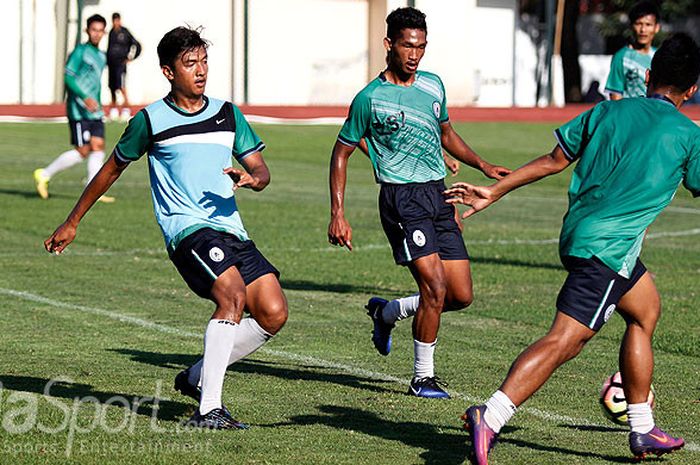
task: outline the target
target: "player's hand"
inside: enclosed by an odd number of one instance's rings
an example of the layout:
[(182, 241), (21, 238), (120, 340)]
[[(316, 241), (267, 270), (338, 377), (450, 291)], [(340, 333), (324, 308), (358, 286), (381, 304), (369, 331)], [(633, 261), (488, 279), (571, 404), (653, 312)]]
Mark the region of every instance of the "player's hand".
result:
[(89, 112), (96, 112), (99, 108), (99, 106), (96, 100), (88, 97), (89, 98), (84, 99), (85, 106)]
[(242, 187), (253, 189), (257, 186), (258, 180), (246, 171), (231, 167), (230, 167), (223, 170), (224, 174), (228, 175), (232, 179), (234, 183), (233, 188), (234, 191)]
[(328, 239), (331, 244), (348, 248), (348, 250), (352, 251), (352, 229), (349, 223), (341, 214), (340, 216), (332, 216), (328, 229)]
[(481, 171), (489, 178), (499, 180), (506, 176), (512, 172), (512, 170), (501, 166), (493, 165), (489, 163), (485, 163)]
[(458, 174), (460, 169), (460, 165), (459, 161), (453, 158), (445, 156), (444, 159), (445, 164), (448, 169), (452, 174), (453, 177), (457, 175)]
[(76, 238), (77, 228), (68, 222), (65, 222), (57, 228), (53, 234), (49, 238), (44, 241), (44, 245), (47, 252), (52, 253), (59, 254)]
[(472, 206), (471, 210), (466, 211), (461, 218), (466, 218), (484, 209), (497, 200), (497, 197), (494, 195), (491, 187), (477, 186), (462, 182), (457, 182), (443, 193), (447, 197), (446, 202), (452, 204), (462, 204)]

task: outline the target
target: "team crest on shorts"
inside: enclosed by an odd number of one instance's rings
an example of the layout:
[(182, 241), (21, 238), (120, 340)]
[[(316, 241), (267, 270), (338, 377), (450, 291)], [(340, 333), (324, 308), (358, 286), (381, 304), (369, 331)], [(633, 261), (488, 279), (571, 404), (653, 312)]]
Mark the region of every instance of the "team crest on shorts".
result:
[(426, 244), (426, 239), (424, 233), (420, 230), (415, 230), (413, 233), (412, 237), (413, 241), (417, 246), (422, 247)]
[(224, 253), (221, 249), (217, 247), (213, 247), (209, 252), (209, 256), (213, 262), (220, 262), (222, 261), (224, 257)]
[(616, 305), (615, 304), (611, 304), (606, 308), (604, 316), (604, 321), (607, 322), (612, 315), (616, 307)]
[(434, 114), (435, 114), (436, 118), (439, 118), (441, 109), (441, 105), (439, 102), (435, 101), (432, 106)]

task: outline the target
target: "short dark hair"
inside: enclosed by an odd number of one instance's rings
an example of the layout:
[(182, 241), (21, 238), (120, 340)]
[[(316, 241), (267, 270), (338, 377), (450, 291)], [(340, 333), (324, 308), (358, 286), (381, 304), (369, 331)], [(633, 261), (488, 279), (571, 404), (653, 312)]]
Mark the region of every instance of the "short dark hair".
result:
[(678, 33), (665, 40), (653, 57), (650, 72), (650, 83), (656, 88), (670, 85), (679, 91), (684, 92), (697, 83), (700, 72), (700, 47), (687, 33)]
[(393, 10), (386, 18), (387, 28), (387, 38), (393, 40), (400, 35), (403, 29), (417, 29), (425, 31), (427, 35), (427, 25), (425, 19), (426, 15), (416, 8), (410, 7), (404, 7)]
[(629, 11), (628, 16), (630, 24), (634, 24), (639, 18), (649, 15), (653, 15), (658, 24), (661, 20), (660, 10), (656, 2), (651, 1), (647, 0), (642, 0), (633, 5)]
[(210, 42), (200, 36), (203, 27), (193, 28), (180, 26), (166, 33), (160, 41), (157, 47), (157, 52), (159, 59), (160, 66), (172, 66), (179, 55), (182, 53), (188, 52), (198, 48), (208, 49)]
[(119, 19), (121, 18), (120, 13), (116, 12), (115, 11), (112, 15), (112, 20), (114, 21), (115, 19)]
[(98, 14), (94, 14), (87, 19), (87, 27), (89, 28), (92, 23), (95, 22), (101, 22), (105, 27), (107, 23), (105, 18), (102, 16)]

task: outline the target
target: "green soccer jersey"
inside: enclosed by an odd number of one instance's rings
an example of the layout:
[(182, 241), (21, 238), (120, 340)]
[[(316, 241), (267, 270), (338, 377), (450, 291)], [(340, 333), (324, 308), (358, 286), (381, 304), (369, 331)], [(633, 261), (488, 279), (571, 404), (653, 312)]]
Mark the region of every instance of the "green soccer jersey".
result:
[(652, 48), (650, 54), (643, 54), (630, 47), (624, 47), (617, 52), (612, 58), (610, 71), (606, 85), (606, 91), (621, 94), (624, 98), (635, 97), (642, 97), (646, 96), (646, 85), (645, 80), (646, 70), (650, 69), (652, 59), (656, 49)]
[[(106, 64), (106, 54), (92, 44), (86, 43), (77, 46), (70, 56), (66, 64), (64, 77), (67, 90), (67, 115), (70, 120), (97, 120), (102, 119), (104, 115), (101, 103), (101, 76)], [(83, 100), (88, 98), (92, 98), (98, 103), (99, 107), (97, 111), (91, 112), (87, 109)]]
[(629, 277), (640, 253), (645, 230), (671, 201), (681, 181), (694, 196), (700, 195), (700, 128), (676, 109), (670, 101), (655, 97), (603, 102), (556, 130), (555, 135), (567, 158), (579, 161), (573, 173), (569, 189), (569, 208), (564, 219), (560, 237), (560, 254), (586, 258), (596, 256), (606, 265), (624, 277)]
[(355, 97), (350, 107), (349, 114), (337, 138), (343, 144), (354, 146), (364, 137), (368, 146), (369, 154), (377, 182), (396, 184), (419, 183), (442, 179), (446, 174), (441, 146), (441, 124), (449, 121), (444, 87), (438, 75), (418, 70), (414, 83), (410, 86), (400, 86), (387, 81), (383, 74), (372, 81)]

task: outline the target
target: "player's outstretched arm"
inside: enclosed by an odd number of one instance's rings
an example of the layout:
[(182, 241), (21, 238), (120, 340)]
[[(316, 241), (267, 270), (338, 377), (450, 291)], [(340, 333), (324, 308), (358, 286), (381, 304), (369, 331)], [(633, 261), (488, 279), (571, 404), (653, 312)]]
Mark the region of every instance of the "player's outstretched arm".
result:
[(339, 141), (336, 141), (331, 158), (329, 179), (331, 203), (331, 218), (328, 229), (328, 239), (331, 244), (346, 247), (352, 251), (352, 229), (349, 223), (344, 216), (344, 199), (347, 176), (347, 166), (348, 160), (356, 147), (343, 144)]
[(507, 168), (501, 166), (493, 165), (485, 161), (469, 147), (466, 143), (454, 130), (449, 121), (441, 124), (441, 143), (443, 147), (447, 152), (458, 160), (481, 171), (488, 177), (494, 179), (500, 179), (508, 174), (512, 171)]
[(223, 173), (230, 176), (234, 182), (233, 190), (243, 187), (251, 189), (255, 191), (261, 191), (270, 183), (270, 172), (260, 152), (256, 152), (244, 158), (240, 163), (244, 166), (244, 170), (231, 167), (224, 169)]
[(64, 223), (58, 227), (50, 237), (44, 241), (45, 248), (48, 252), (59, 254), (73, 241), (76, 235), (79, 222), (94, 204), (109, 188), (119, 177), (124, 170), (129, 164), (118, 163), (113, 153), (100, 170), (86, 187), (76, 204)]
[(448, 203), (469, 205), (473, 208), (462, 215), (464, 219), (486, 208), (509, 192), (527, 184), (534, 182), (553, 174), (559, 173), (571, 164), (571, 160), (567, 158), (561, 147), (557, 145), (552, 152), (535, 159), (514, 171), (491, 186), (476, 186), (466, 183), (456, 183), (449, 189), (445, 191)]

